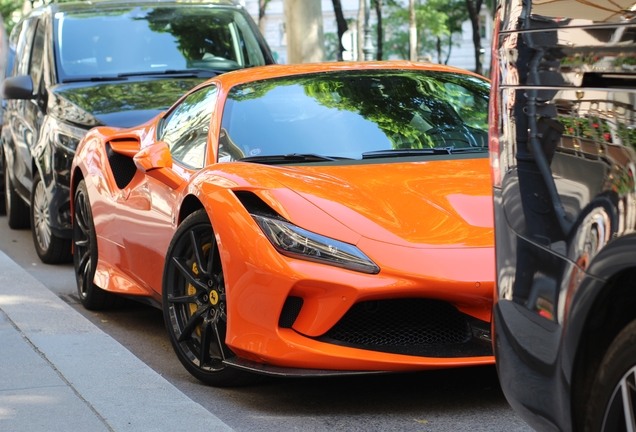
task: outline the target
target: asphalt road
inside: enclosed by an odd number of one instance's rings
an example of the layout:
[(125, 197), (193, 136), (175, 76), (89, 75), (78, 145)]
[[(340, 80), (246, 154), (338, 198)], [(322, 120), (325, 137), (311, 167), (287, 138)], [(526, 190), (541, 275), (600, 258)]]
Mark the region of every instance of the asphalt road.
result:
[(358, 431), (528, 431), (532, 430), (510, 408), (500, 389), (494, 366), (384, 375), (311, 379), (268, 379), (248, 387), (228, 389), (217, 389), (200, 384), (182, 367), (171, 348), (160, 311), (151, 307), (133, 303), (119, 310), (96, 313), (83, 309), (77, 298), (72, 264), (53, 266), (40, 263), (34, 249), (30, 231), (10, 230), (3, 215), (0, 219), (0, 249), (47, 287), (92, 322), (109, 334), (189, 397), (203, 406), (237, 431), (322, 431), (329, 430)]

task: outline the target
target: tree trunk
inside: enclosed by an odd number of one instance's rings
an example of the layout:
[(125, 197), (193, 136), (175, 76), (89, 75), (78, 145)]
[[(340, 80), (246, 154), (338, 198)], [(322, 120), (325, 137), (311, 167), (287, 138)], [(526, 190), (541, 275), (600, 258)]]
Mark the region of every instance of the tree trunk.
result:
[(377, 20), (377, 48), (376, 59), (380, 62), (383, 58), (383, 39), (382, 6), (382, 0), (375, 0), (375, 5)]
[(446, 58), (444, 62), (445, 65), (448, 65), (449, 60), (451, 55), (452, 49), (452, 33), (450, 33), (448, 37), (449, 37), (448, 44), (448, 52)]
[(343, 14), (340, 0), (332, 0), (334, 10), (336, 19), (337, 26), (338, 40), (338, 52), (337, 57), (338, 61), (342, 61), (343, 57), (344, 47), (342, 43), (342, 39), (344, 34), (347, 30), (348, 26)]
[(481, 49), (480, 26), (479, 12), (480, 12), (483, 0), (466, 0), (467, 10), (468, 8), (469, 16), (472, 26), (472, 33), (474, 46), (475, 64), (475, 73), (482, 75), (483, 71), (481, 61)]
[(417, 60), (417, 28), (416, 23), (415, 4), (415, 0), (409, 0), (409, 58), (412, 62)]
[(321, 4), (321, 0), (285, 0), (285, 22), (287, 33), (287, 47), (288, 63), (298, 63), (319, 62), (324, 61), (325, 54), (324, 49), (324, 40), (322, 16)]
[(442, 64), (442, 48), (441, 37), (438, 36), (436, 39), (437, 39), (436, 43), (436, 47), (438, 56), (438, 64)]
[(263, 35), (265, 35), (266, 27), (266, 16), (265, 16), (267, 4), (268, 4), (269, 0), (259, 0), (258, 21), (258, 25), (260, 30)]
[(357, 60), (362, 61), (364, 57), (363, 49), (364, 37), (364, 24), (365, 4), (365, 0), (359, 0), (359, 7), (357, 19)]

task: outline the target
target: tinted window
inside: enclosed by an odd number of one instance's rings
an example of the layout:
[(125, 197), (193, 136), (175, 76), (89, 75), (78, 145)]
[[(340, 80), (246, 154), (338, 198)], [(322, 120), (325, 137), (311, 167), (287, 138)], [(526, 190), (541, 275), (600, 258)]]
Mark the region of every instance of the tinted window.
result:
[(28, 69), (28, 64), (30, 57), (30, 52), (31, 44), (34, 33), (34, 19), (31, 18), (24, 21), (13, 29), (12, 34), (12, 39), (15, 39), (14, 35), (17, 35), (16, 60), (14, 66), (13, 75), (23, 75), (27, 73)]
[(103, 10), (99, 12), (56, 13), (55, 28), (58, 73), (61, 79), (142, 72), (160, 72), (168, 70), (199, 69), (229, 70), (265, 64), (265, 60), (250, 24), (240, 11), (217, 7), (183, 6), (153, 7)]
[(34, 39), (29, 70), (34, 86), (37, 89), (39, 85), (39, 81), (41, 74), (43, 62), (44, 52), (45, 31), (45, 27), (43, 23), (39, 21)]
[(193, 168), (200, 168), (204, 166), (210, 120), (215, 105), (217, 90), (215, 86), (208, 86), (189, 95), (168, 115), (163, 124), (160, 139), (166, 142), (170, 148), (173, 158)]
[(249, 83), (232, 88), (224, 110), (219, 153), (221, 161), (234, 160), (249, 156), (262, 156), (293, 153), (314, 153), (331, 156), (358, 158), (368, 151), (401, 149), (487, 147), (487, 111), (489, 84), (482, 79), (460, 74), (396, 70), (334, 72), (296, 76)]

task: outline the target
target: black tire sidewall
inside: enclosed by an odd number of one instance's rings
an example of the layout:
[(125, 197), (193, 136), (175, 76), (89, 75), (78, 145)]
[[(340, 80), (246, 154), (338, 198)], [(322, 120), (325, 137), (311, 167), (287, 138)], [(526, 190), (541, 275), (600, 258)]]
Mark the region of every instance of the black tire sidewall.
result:
[(90, 309), (101, 309), (102, 299), (98, 297), (103, 297), (98, 290), (103, 291), (91, 283), (94, 277), (98, 255), (96, 235), (88, 192), (84, 179), (78, 185), (74, 197), (74, 206), (75, 210), (73, 224), (73, 241), (75, 241), (78, 228), (76, 219), (77, 217), (77, 200), (80, 195), (84, 195), (86, 202), (86, 209), (88, 214), (85, 215), (89, 231), (90, 243), (91, 269), (88, 275), (89, 280), (85, 295), (82, 292), (82, 282), (78, 273), (79, 257), (77, 253), (74, 254), (73, 262), (79, 299), (85, 308)]
[(610, 346), (604, 356), (593, 383), (586, 409), (585, 431), (590, 432), (596, 432), (601, 430), (606, 410), (616, 387), (625, 375), (632, 367), (636, 366), (636, 319), (629, 324), (619, 333)]

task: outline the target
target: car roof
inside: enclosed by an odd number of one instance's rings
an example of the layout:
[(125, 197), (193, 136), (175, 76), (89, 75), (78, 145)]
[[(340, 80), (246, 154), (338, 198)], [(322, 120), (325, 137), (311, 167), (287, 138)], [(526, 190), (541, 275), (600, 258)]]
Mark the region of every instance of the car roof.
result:
[(479, 78), (489, 82), (489, 80), (484, 77), (469, 71), (449, 66), (439, 64), (407, 61), (373, 61), (369, 62), (331, 62), (285, 65), (271, 65), (244, 69), (226, 73), (212, 79), (211, 81), (219, 81), (227, 88), (237, 85), (255, 81), (288, 76), (325, 72), (348, 71), (377, 70), (385, 70), (389, 69), (402, 70), (414, 70), (453, 73), (462, 74)]
[(175, 6), (199, 6), (203, 5), (212, 6), (225, 6), (229, 7), (244, 8), (235, 0), (189, 0), (186, 2), (176, 0), (94, 0), (58, 3), (51, 3), (41, 8), (36, 9), (31, 13), (36, 13), (43, 10), (49, 10), (53, 13), (58, 12), (66, 12), (88, 10), (108, 9), (120, 7), (127, 7), (143, 5), (148, 6), (164, 6), (168, 5)]

